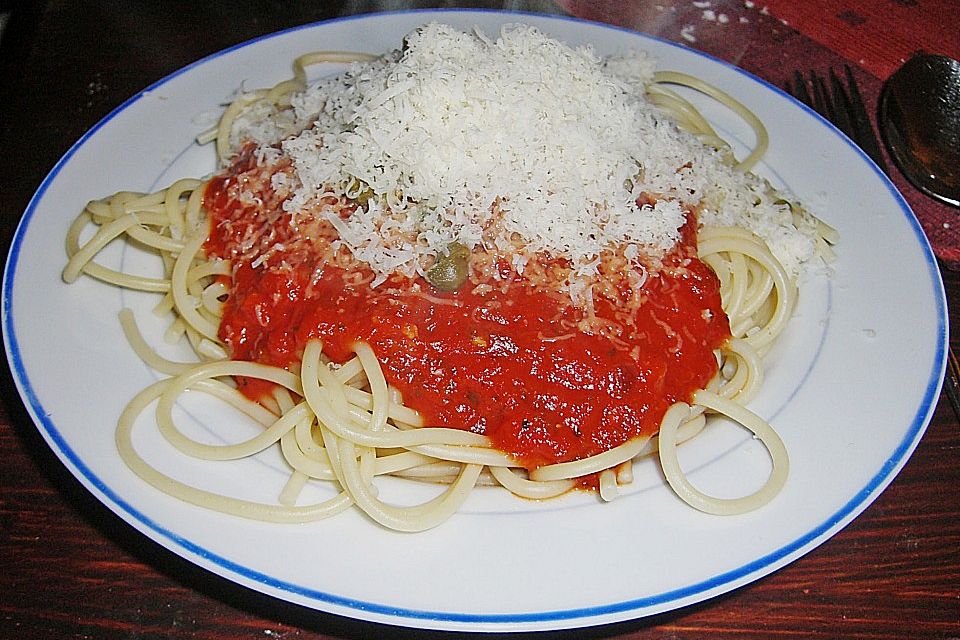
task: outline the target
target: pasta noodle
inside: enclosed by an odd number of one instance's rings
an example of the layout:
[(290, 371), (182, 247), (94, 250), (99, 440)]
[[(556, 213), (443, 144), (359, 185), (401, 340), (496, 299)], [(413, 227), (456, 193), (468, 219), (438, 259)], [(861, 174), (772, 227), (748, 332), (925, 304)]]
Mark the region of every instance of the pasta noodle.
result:
[[(69, 283), (85, 275), (115, 286), (155, 293), (162, 298), (156, 310), (174, 314), (167, 338), (188, 340), (199, 362), (177, 362), (161, 357), (140, 334), (131, 311), (122, 310), (119, 321), (134, 351), (152, 368), (169, 377), (146, 388), (133, 399), (119, 418), (115, 439), (121, 457), (136, 474), (156, 488), (185, 501), (238, 516), (278, 522), (303, 522), (330, 517), (354, 505), (384, 527), (404, 531), (421, 531), (440, 524), (458, 510), (476, 485), (496, 485), (520, 497), (540, 500), (561, 495), (580, 485), (582, 478), (595, 476), (600, 498), (610, 501), (633, 479), (632, 462), (649, 455), (658, 458), (669, 486), (686, 502), (707, 513), (734, 514), (758, 508), (773, 498), (786, 481), (789, 463), (785, 446), (767, 423), (744, 407), (763, 384), (762, 358), (789, 322), (798, 296), (793, 279), (762, 240), (743, 228), (700, 226), (696, 240), (700, 259), (715, 273), (731, 336), (716, 352), (719, 372), (707, 386), (668, 408), (656, 433), (631, 438), (595, 455), (527, 469), (517, 458), (497, 448), (488, 436), (463, 429), (424, 425), (421, 413), (407, 405), (386, 378), (382, 364), (368, 343), (356, 343), (352, 359), (334, 364), (327, 355), (323, 339), (308, 340), (298, 364), (290, 368), (230, 359), (220, 332), (224, 297), (230, 293), (231, 262), (206, 256), (204, 248), (212, 231), (203, 198), (209, 181), (183, 180), (151, 195), (125, 192), (88, 204), (67, 232), (64, 280)], [(172, 478), (150, 465), (133, 445), (133, 431), (138, 418), (152, 407), (162, 437), (186, 456), (213, 461), (236, 460), (278, 447), (291, 473), (275, 505), (215, 494)], [(719, 500), (694, 487), (680, 466), (676, 445), (696, 436), (714, 414), (726, 416), (752, 432), (769, 450), (773, 471), (764, 486), (749, 496)], [(707, 94), (740, 114), (757, 131), (757, 146), (737, 165), (748, 171), (763, 154), (768, 141), (762, 123), (744, 106), (700, 80), (683, 74), (660, 72), (648, 88), (650, 99), (711, 148), (726, 146), (706, 120), (668, 85), (680, 84)], [(293, 78), (270, 89), (244, 94), (229, 106), (216, 129), (199, 140), (215, 143), (223, 166), (230, 166), (236, 150), (229, 139), (237, 118), (260, 104), (276, 109), (290, 106), (291, 96), (307, 86), (306, 66), (320, 62), (372, 61), (376, 58), (332, 51), (297, 58)], [(253, 438), (230, 444), (208, 444), (194, 440), (177, 428), (175, 406), (187, 393), (207, 395), (243, 413), (262, 428)], [(163, 277), (132, 275), (106, 268), (95, 261), (98, 252), (114, 241), (132, 242), (163, 257)], [(442, 492), (420, 505), (399, 506), (380, 499), (377, 478), (385, 475), (443, 484)], [(252, 400), (233, 383), (238, 378), (268, 382), (273, 394), (259, 403)], [(307, 506), (298, 504), (305, 487), (316, 481), (332, 487), (330, 498)], [(829, 228), (821, 225), (818, 240), (825, 256), (835, 238)], [(450, 299), (426, 293), (422, 296), (442, 306)], [(351, 197), (362, 198), (362, 186), (355, 186)]]

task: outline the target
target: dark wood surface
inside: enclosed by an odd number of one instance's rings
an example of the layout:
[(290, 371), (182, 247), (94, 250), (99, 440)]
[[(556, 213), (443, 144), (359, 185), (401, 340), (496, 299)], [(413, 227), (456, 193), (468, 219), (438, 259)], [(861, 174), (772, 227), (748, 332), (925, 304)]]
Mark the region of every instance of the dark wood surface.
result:
[[(220, 638), (427, 637), (444, 635), (377, 626), (315, 612), (251, 592), (199, 569), (147, 540), (98, 503), (65, 469), (49, 450), (30, 421), (4, 366), (0, 410), (0, 638)], [(866, 512), (832, 539), (800, 560), (753, 584), (711, 601), (653, 618), (553, 636), (656, 638), (960, 638), (960, 429), (948, 403), (943, 398), (921, 444), (900, 475)], [(135, 91), (198, 58), (250, 38), (295, 25), (398, 4), (389, 2), (185, 2), (51, 0), (44, 3), (4, 3), (0, 8), (14, 11), (0, 42), (0, 226), (5, 247), (33, 191), (56, 161), (82, 133)], [(751, 30), (751, 41), (738, 44), (728, 58), (775, 83), (787, 78), (785, 50), (797, 61), (842, 62), (804, 36), (770, 19)], [(960, 295), (960, 275), (947, 271), (944, 276), (952, 313)], [(512, 8), (561, 12), (551, 1), (508, 4)], [(861, 74), (869, 101), (875, 101), (880, 80)], [(702, 42), (704, 48), (732, 51), (730, 43)], [(404, 3), (408, 6), (455, 6), (451, 3)]]

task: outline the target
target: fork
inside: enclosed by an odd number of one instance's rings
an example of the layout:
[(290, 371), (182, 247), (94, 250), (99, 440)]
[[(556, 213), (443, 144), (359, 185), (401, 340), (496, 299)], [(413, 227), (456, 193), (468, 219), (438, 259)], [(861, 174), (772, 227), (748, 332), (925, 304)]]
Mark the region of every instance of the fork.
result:
[[(831, 122), (864, 151), (887, 176), (891, 175), (881, 152), (879, 138), (871, 122), (858, 85), (849, 65), (844, 65), (844, 79), (840, 78), (833, 68), (829, 69), (827, 79), (811, 70), (806, 77), (799, 71), (795, 71), (792, 83), (788, 80), (784, 85), (787, 92), (816, 111)], [(960, 420), (960, 364), (952, 348), (948, 345), (947, 366), (944, 388), (956, 416)]]
[(800, 71), (795, 72), (792, 84), (788, 81), (785, 85), (786, 90), (797, 99), (811, 107), (831, 122), (864, 151), (886, 175), (890, 173), (880, 149), (879, 137), (875, 131), (868, 115), (860, 90), (849, 65), (844, 65), (845, 85), (833, 68), (828, 69), (828, 80), (811, 70), (806, 79)]

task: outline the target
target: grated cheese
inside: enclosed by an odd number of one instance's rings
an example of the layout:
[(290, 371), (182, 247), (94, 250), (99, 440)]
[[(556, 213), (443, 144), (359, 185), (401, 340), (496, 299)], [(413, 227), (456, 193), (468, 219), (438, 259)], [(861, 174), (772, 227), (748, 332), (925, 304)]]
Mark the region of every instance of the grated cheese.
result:
[[(589, 289), (604, 251), (617, 251), (639, 267), (662, 255), (677, 243), (686, 208), (699, 208), (701, 223), (747, 227), (765, 239), (793, 276), (816, 252), (812, 228), (796, 229), (791, 211), (762, 179), (733, 169), (718, 151), (705, 147), (646, 100), (645, 88), (652, 78), (654, 61), (641, 51), (602, 59), (588, 47), (572, 48), (522, 24), (504, 27), (495, 41), (481, 32), (467, 33), (433, 22), (408, 35), (403, 49), (319, 82), (294, 96), (288, 108), (256, 103), (237, 117), (230, 138), (236, 149), (249, 140), (258, 144), (257, 157), (261, 163), (283, 163), (290, 168), (273, 174), (273, 188), (288, 195), (282, 206), (289, 213), (329, 220), (355, 258), (369, 264), (379, 285), (392, 273), (419, 274), (454, 241), (506, 255), (518, 274), (530, 258), (540, 253), (569, 260), (573, 275), (568, 285), (574, 299)], [(331, 197), (355, 197), (363, 191), (371, 194), (361, 209), (346, 217), (323, 203)]]

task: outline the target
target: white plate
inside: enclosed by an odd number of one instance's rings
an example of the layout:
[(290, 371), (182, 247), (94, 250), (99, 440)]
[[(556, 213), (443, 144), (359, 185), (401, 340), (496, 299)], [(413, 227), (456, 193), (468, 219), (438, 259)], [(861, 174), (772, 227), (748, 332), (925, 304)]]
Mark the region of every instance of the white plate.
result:
[[(896, 190), (862, 153), (833, 128), (776, 89), (735, 68), (688, 49), (623, 30), (556, 17), (459, 11), (379, 14), (307, 26), (253, 41), (191, 65), (129, 100), (85, 135), (52, 170), (29, 205), (15, 237), (4, 277), (3, 324), (7, 354), (26, 407), (53, 451), (90, 491), (140, 532), (198, 565), (238, 583), (291, 602), (350, 617), (414, 627), (495, 631), (553, 629), (613, 622), (662, 612), (707, 599), (758, 579), (810, 551), (856, 517), (886, 487), (909, 457), (932, 415), (942, 379), (947, 329), (944, 294), (935, 261), (917, 222)], [(592, 495), (575, 495), (542, 504), (514, 499), (492, 490), (476, 491), (461, 514), (435, 530), (412, 536), (385, 531), (355, 512), (310, 525), (270, 525), (206, 512), (161, 495), (131, 474), (116, 455), (113, 425), (125, 402), (156, 377), (126, 347), (115, 316), (123, 304), (134, 307), (142, 321), (148, 320), (149, 301), (84, 278), (72, 286), (62, 284), (63, 238), (70, 220), (86, 201), (123, 189), (152, 190), (185, 176), (203, 176), (214, 169), (213, 151), (192, 143), (239, 86), (268, 86), (289, 75), (290, 61), (303, 52), (324, 48), (383, 52), (399, 45), (404, 34), (430, 19), (493, 32), (505, 21), (527, 21), (572, 44), (592, 43), (601, 54), (639, 47), (655, 53), (664, 68), (687, 71), (719, 85), (753, 109), (769, 127), (772, 145), (760, 172), (799, 195), (841, 232), (834, 277), (810, 277), (790, 329), (768, 360), (766, 384), (752, 408), (772, 421), (785, 441), (793, 463), (787, 487), (770, 506), (739, 517), (706, 516), (683, 505), (664, 485), (654, 465), (641, 466), (635, 488), (625, 498), (604, 506)], [(731, 427), (721, 428), (684, 448), (682, 457), (695, 482), (718, 493), (735, 492), (763, 478), (768, 460), (761, 446)], [(208, 480), (270, 499), (279, 483), (278, 463), (270, 457), (214, 472)], [(734, 140), (749, 140), (749, 133), (730, 115), (705, 103), (708, 113)], [(104, 259), (136, 265), (140, 258), (131, 251), (113, 251)], [(184, 464), (158, 447), (156, 463), (174, 470)], [(198, 426), (216, 435), (222, 423), (197, 413)], [(415, 489), (396, 480), (387, 490), (399, 496)]]

